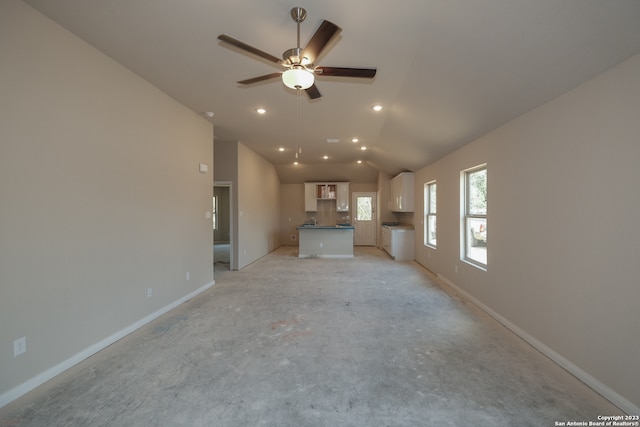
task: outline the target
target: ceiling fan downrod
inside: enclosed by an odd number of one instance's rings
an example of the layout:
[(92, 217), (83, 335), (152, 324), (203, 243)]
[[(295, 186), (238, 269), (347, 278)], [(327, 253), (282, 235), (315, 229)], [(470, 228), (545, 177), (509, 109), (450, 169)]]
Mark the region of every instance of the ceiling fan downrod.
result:
[(291, 65), (300, 65), (302, 61), (301, 54), (302, 50), (300, 47), (300, 23), (306, 19), (307, 13), (305, 9), (301, 7), (295, 7), (291, 9), (290, 14), (293, 20), (297, 25), (297, 43), (296, 48), (286, 50), (283, 54), (283, 60), (287, 62)]

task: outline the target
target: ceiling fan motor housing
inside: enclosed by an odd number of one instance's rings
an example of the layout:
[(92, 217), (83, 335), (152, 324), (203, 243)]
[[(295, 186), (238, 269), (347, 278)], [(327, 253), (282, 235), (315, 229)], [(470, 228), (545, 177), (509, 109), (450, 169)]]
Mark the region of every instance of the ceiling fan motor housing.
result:
[(283, 59), (287, 65), (301, 65), (305, 66), (310, 64), (309, 59), (301, 56), (302, 52), (302, 48), (296, 47), (298, 48), (287, 49), (283, 54)]

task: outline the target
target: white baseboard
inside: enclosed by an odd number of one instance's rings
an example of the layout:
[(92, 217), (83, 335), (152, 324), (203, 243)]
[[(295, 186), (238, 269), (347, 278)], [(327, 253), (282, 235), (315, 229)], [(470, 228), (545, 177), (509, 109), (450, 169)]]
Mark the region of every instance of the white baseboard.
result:
[(0, 395), (0, 408), (39, 386), (110, 345), (143, 326), (180, 305), (213, 286), (216, 282), (214, 280), (164, 307), (154, 312), (97, 343), (96, 343), (66, 360), (39, 374), (25, 382), (15, 387)]
[(459, 287), (454, 283), (440, 274), (436, 274), (437, 278), (445, 285), (453, 289), (496, 320), (566, 370), (609, 401), (628, 414), (633, 415), (640, 414), (640, 408), (574, 364), (502, 316)]

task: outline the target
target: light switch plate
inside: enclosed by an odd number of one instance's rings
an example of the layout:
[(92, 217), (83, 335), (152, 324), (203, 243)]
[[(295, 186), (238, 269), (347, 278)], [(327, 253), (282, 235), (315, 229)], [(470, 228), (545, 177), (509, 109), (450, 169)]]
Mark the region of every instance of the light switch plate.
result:
[(206, 164), (200, 163), (199, 166), (199, 172), (204, 173), (208, 172), (208, 165)]

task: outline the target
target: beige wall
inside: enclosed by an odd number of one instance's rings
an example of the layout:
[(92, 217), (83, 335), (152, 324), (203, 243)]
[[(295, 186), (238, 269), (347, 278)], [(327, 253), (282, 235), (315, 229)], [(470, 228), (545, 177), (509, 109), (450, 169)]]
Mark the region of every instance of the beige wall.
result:
[[(640, 157), (640, 56), (636, 56), (576, 89), (524, 115), (416, 173), (416, 260), (462, 290), (626, 410), (637, 414), (640, 404), (640, 341), (638, 337), (640, 289), (640, 265), (638, 261), (640, 196), (638, 188), (638, 163)], [(488, 164), (488, 270), (482, 271), (459, 260), (460, 206), (460, 171), (484, 163)], [(423, 244), (423, 184), (437, 179), (438, 250), (426, 249)]]
[(239, 270), (280, 246), (280, 182), (275, 167), (268, 161), (238, 141), (215, 142), (215, 182), (223, 181), (230, 184), (231, 212), (231, 258), (230, 269)]
[(238, 176), (238, 142), (223, 142), (217, 141), (214, 144), (215, 158), (214, 181), (237, 182)]
[(378, 187), (376, 182), (370, 183), (357, 183), (353, 182), (349, 184), (350, 198), (350, 205), (352, 202), (352, 193), (357, 192), (376, 192)]
[[(304, 194), (304, 184), (281, 184), (280, 211), (281, 211), (280, 226), (280, 240), (282, 245), (292, 245), (297, 246), (299, 234), (296, 227), (306, 221), (307, 215), (305, 211)], [(291, 236), (295, 236), (295, 240), (291, 240)]]
[[(211, 225), (204, 212), (211, 210), (213, 173), (198, 173), (198, 163), (213, 164), (213, 126), (129, 71), (17, 0), (0, 1), (0, 197), (0, 406), (94, 351), (111, 339), (139, 325), (182, 298), (213, 284)], [(22, 336), (27, 338), (27, 353), (13, 358), (13, 341)], [(153, 288), (153, 296), (147, 299), (147, 288)]]
[(280, 211), (279, 207), (280, 193), (280, 182), (275, 168), (271, 163), (242, 144), (238, 143), (238, 255), (238, 270), (274, 250), (280, 246)]

